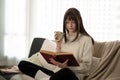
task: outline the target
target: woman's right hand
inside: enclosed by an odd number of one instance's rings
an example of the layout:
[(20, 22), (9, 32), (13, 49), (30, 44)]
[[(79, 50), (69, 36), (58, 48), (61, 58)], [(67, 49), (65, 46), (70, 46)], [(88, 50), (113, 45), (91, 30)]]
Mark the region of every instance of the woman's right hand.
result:
[(56, 48), (58, 51), (61, 50), (61, 45), (62, 41), (56, 41)]
[(62, 48), (61, 47), (62, 39), (59, 39), (59, 36), (57, 32), (55, 32), (54, 36), (56, 44), (56, 47), (58, 50)]

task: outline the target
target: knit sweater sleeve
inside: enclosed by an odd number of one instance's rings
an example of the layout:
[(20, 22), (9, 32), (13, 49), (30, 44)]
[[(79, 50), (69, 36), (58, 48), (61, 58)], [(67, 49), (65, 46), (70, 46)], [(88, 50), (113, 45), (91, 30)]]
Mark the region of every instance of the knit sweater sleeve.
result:
[(76, 55), (80, 56), (78, 58), (79, 65), (81, 66), (74, 67), (70, 67), (73, 71), (81, 73), (87, 73), (89, 70), (91, 66), (92, 62), (92, 55), (94, 50), (93, 47), (92, 41), (90, 37), (84, 37), (84, 39), (82, 41), (82, 48), (80, 48), (78, 52), (80, 52)]

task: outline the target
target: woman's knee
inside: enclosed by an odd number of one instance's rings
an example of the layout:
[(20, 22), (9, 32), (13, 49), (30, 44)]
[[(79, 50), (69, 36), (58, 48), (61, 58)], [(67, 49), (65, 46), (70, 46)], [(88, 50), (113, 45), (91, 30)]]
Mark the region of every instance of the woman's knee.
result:
[(18, 65), (18, 67), (20, 70), (24, 69), (27, 64), (27, 61), (20, 61)]

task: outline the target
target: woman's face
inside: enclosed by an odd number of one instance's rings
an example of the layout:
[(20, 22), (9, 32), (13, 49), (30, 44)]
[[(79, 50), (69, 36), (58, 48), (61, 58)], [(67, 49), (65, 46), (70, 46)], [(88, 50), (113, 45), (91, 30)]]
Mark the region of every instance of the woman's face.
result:
[(76, 25), (74, 20), (68, 20), (68, 18), (65, 22), (66, 29), (67, 29), (69, 33), (73, 33), (76, 32)]

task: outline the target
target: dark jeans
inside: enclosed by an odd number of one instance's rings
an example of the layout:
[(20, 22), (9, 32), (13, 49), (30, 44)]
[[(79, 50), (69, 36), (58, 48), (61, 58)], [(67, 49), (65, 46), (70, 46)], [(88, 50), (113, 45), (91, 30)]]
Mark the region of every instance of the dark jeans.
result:
[(68, 68), (64, 68), (60, 70), (54, 74), (50, 77), (50, 80), (79, 80), (73, 72)]
[(50, 76), (51, 76), (50, 79), (51, 80), (78, 80), (78, 79), (74, 73), (68, 68), (64, 68), (55, 73), (52, 71), (42, 67), (34, 64), (30, 62), (26, 61), (21, 61), (18, 66), (18, 67), (22, 73), (23, 72), (25, 74), (30, 76), (34, 78), (38, 70), (40, 70), (46, 74)]
[(21, 61), (18, 66), (18, 67), (22, 73), (23, 72), (25, 74), (26, 74), (34, 78), (38, 70), (40, 70), (46, 74), (50, 76), (53, 74), (54, 74), (54, 72), (40, 66), (39, 66), (27, 61)]

